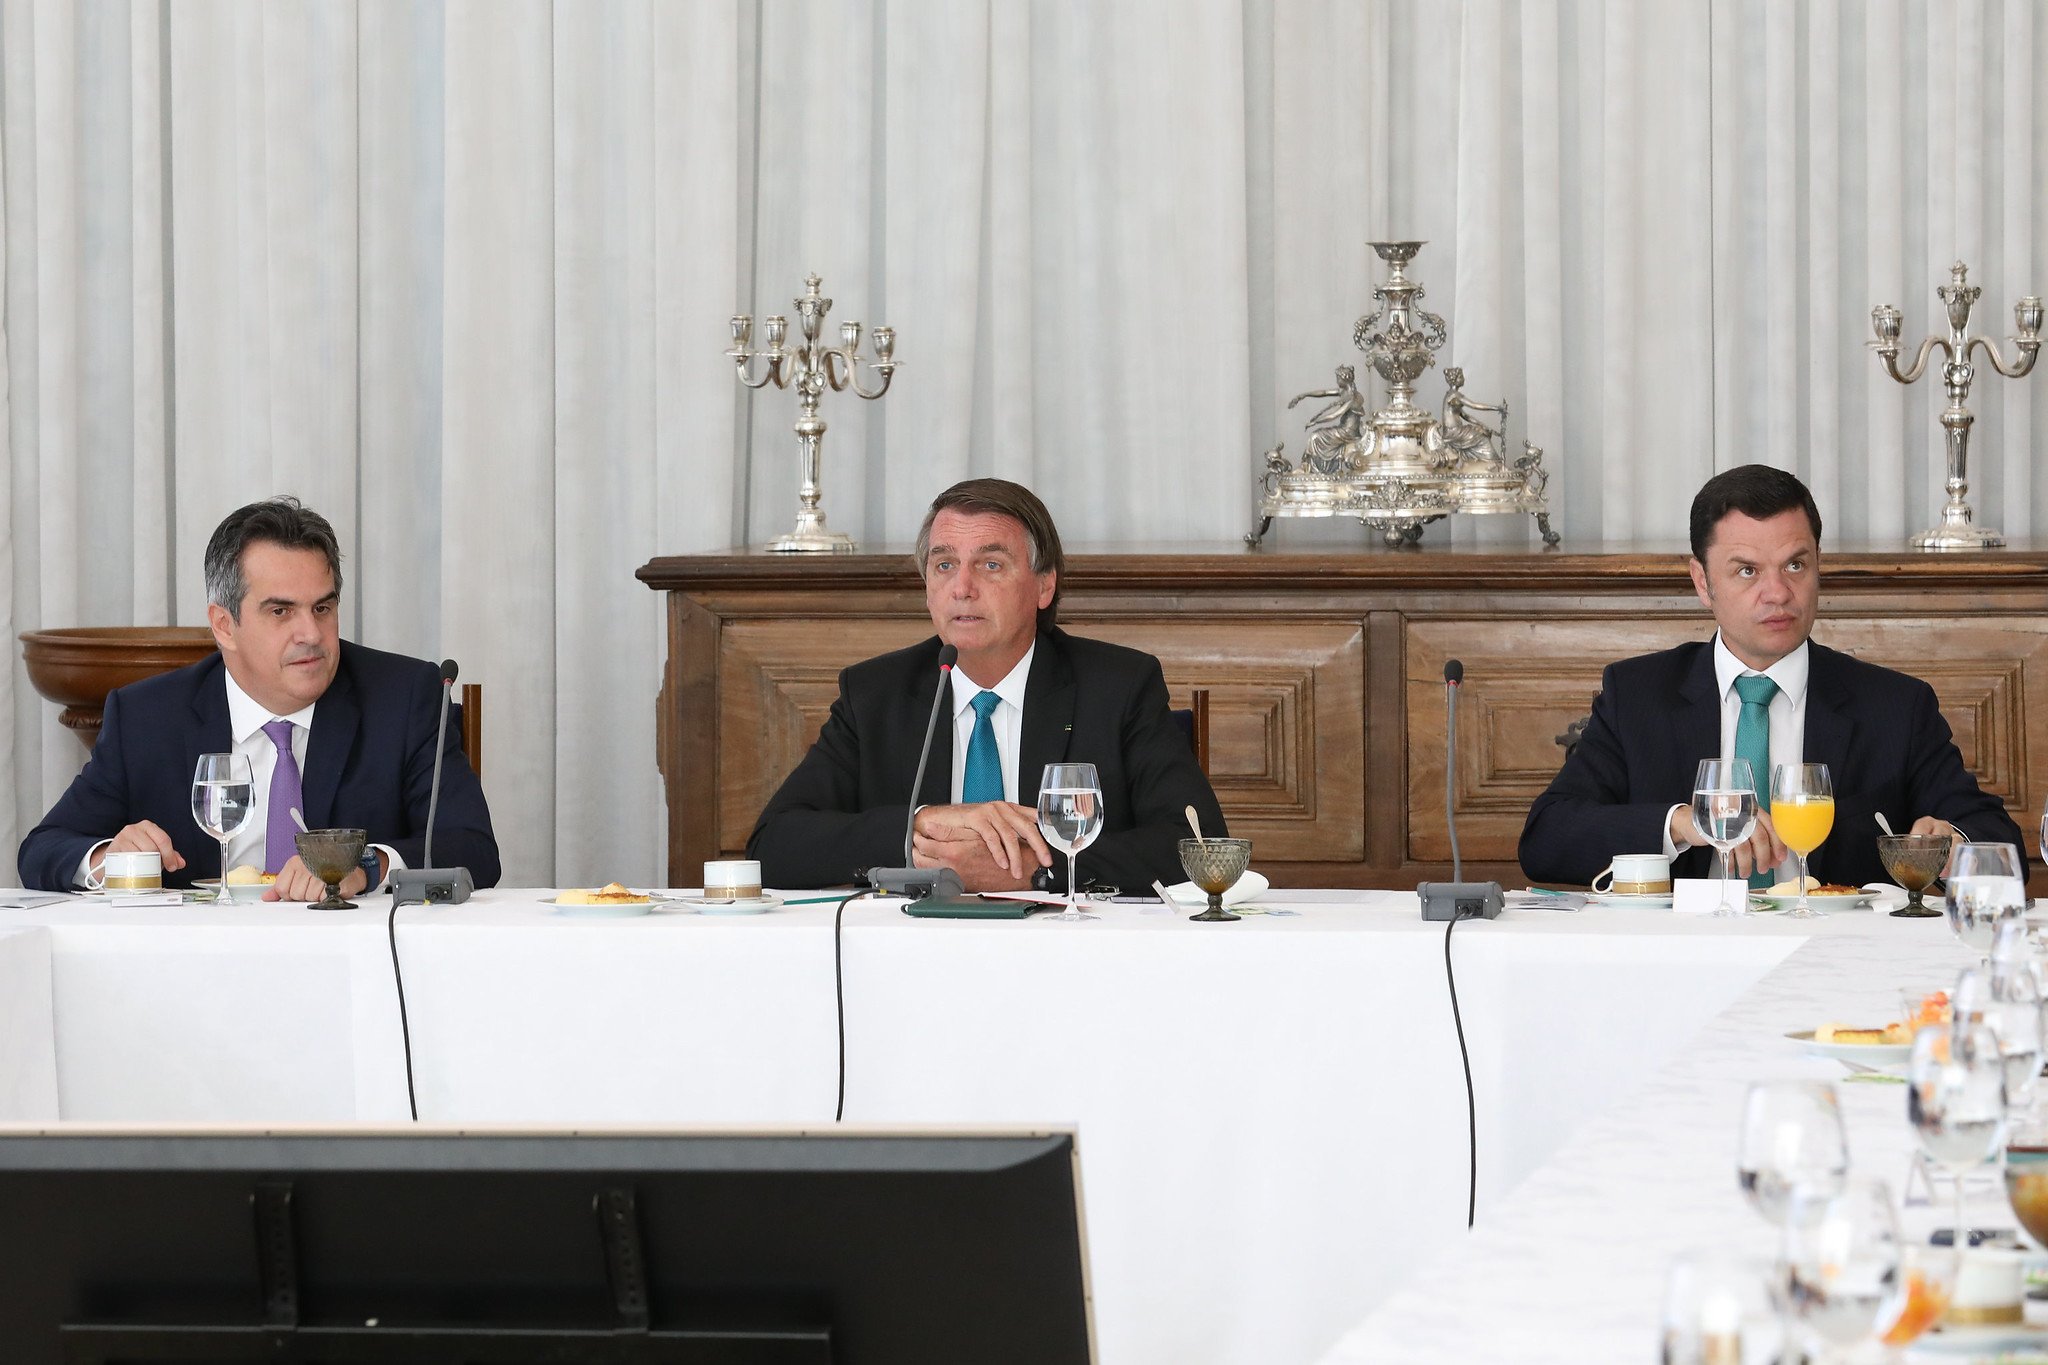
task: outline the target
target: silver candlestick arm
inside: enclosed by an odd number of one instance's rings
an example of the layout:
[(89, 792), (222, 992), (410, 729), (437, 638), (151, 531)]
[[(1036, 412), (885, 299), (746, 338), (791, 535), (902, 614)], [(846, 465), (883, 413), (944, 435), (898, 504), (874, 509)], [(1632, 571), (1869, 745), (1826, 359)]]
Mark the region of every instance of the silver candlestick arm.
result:
[(1867, 345), (1878, 354), (1886, 373), (1903, 385), (1919, 380), (1935, 348), (1945, 357), (1941, 372), (1948, 403), (1938, 418), (1944, 433), (1947, 497), (1939, 524), (1911, 538), (1913, 549), (1960, 550), (2000, 548), (2006, 543), (1999, 531), (1973, 525), (1973, 512), (1966, 499), (1968, 442), (1975, 417), (1964, 404), (1976, 374), (1971, 358), (1980, 348), (1997, 374), (2018, 379), (2030, 374), (2040, 350), (2041, 300), (2032, 295), (2020, 299), (2014, 309), (2018, 360), (2008, 364), (1990, 337), (1967, 335), (1970, 315), (1983, 290), (1967, 283), (1967, 266), (1959, 259), (1951, 268), (1951, 282), (1936, 289), (1948, 319), (1948, 334), (1932, 333), (1919, 343), (1912, 364), (1903, 370), (1898, 365), (1903, 316), (1897, 307), (1884, 303), (1871, 311), (1875, 340)]
[[(878, 326), (873, 333), (877, 360), (864, 362), (859, 354), (862, 323), (849, 320), (840, 324), (841, 347), (820, 346), (819, 338), (833, 301), (821, 294), (821, 276), (808, 274), (805, 293), (794, 300), (802, 341), (793, 348), (784, 348), (788, 320), (779, 314), (765, 319), (766, 352), (748, 351), (753, 321), (749, 315), (735, 314), (730, 323), (734, 345), (725, 354), (734, 361), (739, 382), (749, 388), (796, 386), (800, 410), (793, 429), (799, 440), (799, 507), (794, 530), (762, 547), (776, 553), (849, 553), (858, 549), (848, 535), (828, 529), (821, 502), (820, 473), (821, 443), (827, 425), (819, 415), (819, 401), (828, 387), (837, 393), (851, 387), (860, 399), (879, 399), (887, 390), (898, 362), (893, 361), (894, 329)], [(871, 391), (859, 383), (858, 370), (863, 362), (882, 377), (880, 385)], [(751, 365), (758, 359), (766, 364), (757, 379)]]

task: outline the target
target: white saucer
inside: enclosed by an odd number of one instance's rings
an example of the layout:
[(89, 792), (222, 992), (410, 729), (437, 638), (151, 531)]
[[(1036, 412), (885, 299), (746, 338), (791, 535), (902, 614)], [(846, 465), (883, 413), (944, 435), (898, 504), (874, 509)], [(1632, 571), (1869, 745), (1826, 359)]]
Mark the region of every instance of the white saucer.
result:
[(1668, 909), (1673, 906), (1673, 896), (1671, 892), (1655, 893), (1631, 893), (1591, 892), (1586, 894), (1589, 902), (1599, 906), (1617, 908)]
[(780, 906), (782, 902), (779, 896), (765, 895), (758, 898), (733, 901), (695, 897), (680, 897), (668, 903), (695, 909), (698, 913), (706, 915), (752, 915), (763, 914)]
[(1925, 1334), (1904, 1348), (1908, 1354), (1955, 1356), (1978, 1358), (2025, 1352), (2030, 1358), (2048, 1351), (2048, 1331), (2024, 1324), (1940, 1327)]
[[(1845, 910), (1870, 910), (1877, 893), (1863, 891), (1855, 894), (1816, 894), (1809, 892), (1807, 898), (1810, 909), (1826, 912)], [(1759, 911), (1784, 911), (1792, 909), (1798, 902), (1798, 893), (1780, 894), (1752, 891), (1749, 896), (1753, 908)]]

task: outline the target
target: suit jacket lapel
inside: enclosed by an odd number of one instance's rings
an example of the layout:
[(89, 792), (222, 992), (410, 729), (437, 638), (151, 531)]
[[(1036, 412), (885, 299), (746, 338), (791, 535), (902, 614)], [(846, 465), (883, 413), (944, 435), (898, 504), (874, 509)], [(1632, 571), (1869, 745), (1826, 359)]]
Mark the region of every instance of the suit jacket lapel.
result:
[[(1696, 763), (1698, 759), (1721, 756), (1721, 729), (1723, 702), (1715, 669), (1714, 652), (1711, 642), (1699, 651), (1679, 690), (1683, 703), (1678, 709), (1672, 732), (1680, 764)], [(1684, 775), (1688, 800), (1695, 772), (1689, 769)], [(1763, 791), (1768, 793), (1768, 773), (1759, 776)]]
[[(954, 688), (950, 676), (940, 707), (924, 777), (914, 802), (919, 805), (947, 804), (951, 803), (952, 754), (956, 712)], [(929, 707), (930, 698), (928, 693), (913, 703), (913, 713), (920, 706)], [(927, 708), (914, 724), (930, 724), (930, 712)], [(935, 668), (924, 671), (920, 676), (928, 676)]]
[(1038, 636), (1026, 688), (1026, 698), (1020, 734), (1017, 782), (1018, 802), (1035, 807), (1044, 766), (1066, 760), (1071, 740), (1075, 707), (1075, 683), (1069, 662), (1056, 634), (1047, 631)]
[(226, 692), (226, 676), (224, 664), (217, 653), (212, 660), (213, 667), (199, 678), (192, 697), (191, 710), (195, 721), (190, 737), (184, 776), (188, 779), (196, 767), (198, 756), (203, 753), (224, 753), (232, 750), (233, 738)]
[(353, 752), (361, 720), (360, 707), (345, 663), (317, 705), (308, 744), (302, 785), (307, 823), (312, 828), (331, 827), (338, 789), (349, 755)]
[(1836, 654), (1824, 647), (1809, 642), (1809, 658), (1802, 746), (1804, 761), (1829, 764), (1832, 781), (1839, 788), (1846, 777), (1844, 770), (1854, 736), (1854, 720), (1840, 708), (1842, 690), (1835, 678)]

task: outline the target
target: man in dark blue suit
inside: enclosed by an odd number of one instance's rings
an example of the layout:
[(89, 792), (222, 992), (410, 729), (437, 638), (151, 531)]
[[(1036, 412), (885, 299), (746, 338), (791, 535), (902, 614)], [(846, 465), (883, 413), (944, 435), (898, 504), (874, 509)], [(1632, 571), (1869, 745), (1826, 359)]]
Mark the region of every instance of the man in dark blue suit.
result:
[[(236, 753), (250, 762), (255, 789), (249, 821), (227, 846), (225, 866), (254, 865), (277, 875), (267, 899), (316, 900), (325, 890), (291, 850), (289, 807), (298, 806), (310, 827), (364, 828), (372, 842), (363, 864), (340, 885), (344, 896), (378, 888), (394, 868), (421, 865), (443, 685), (435, 665), (339, 640), (340, 553), (330, 523), (292, 498), (278, 498), (240, 508), (215, 529), (206, 553), (208, 616), (220, 653), (197, 664), (110, 693), (92, 758), (18, 852), (23, 886), (67, 891), (85, 883), (108, 851), (153, 850), (161, 854), (167, 885), (182, 886), (217, 869), (224, 852), (192, 819), (193, 770), (202, 753)], [(449, 718), (434, 844), (437, 864), (467, 866), (479, 887), (496, 884), (500, 860), (480, 784), (461, 752), (457, 718)]]
[[(1587, 731), (1527, 817), (1518, 852), (1523, 870), (1534, 880), (1586, 884), (1618, 853), (1658, 850), (1674, 856), (1678, 876), (1710, 876), (1712, 852), (1691, 821), (1690, 796), (1700, 759), (1736, 756), (1746, 722), (1762, 732), (1752, 743), (1770, 755), (1756, 779), (1767, 796), (1771, 765), (1820, 761), (1830, 769), (1836, 805), (1832, 833), (1809, 858), (1808, 873), (1824, 882), (1858, 885), (1887, 878), (1876, 850), (1876, 811), (1901, 832), (1938, 833), (2025, 848), (2020, 832), (1996, 796), (1984, 792), (1964, 766), (1929, 685), (1809, 641), (1818, 606), (1821, 520), (1810, 493), (1796, 477), (1771, 467), (1751, 464), (1716, 475), (1697, 494), (1691, 511), (1691, 577), (1720, 629), (1714, 639), (1616, 663), (1606, 669)], [(1733, 850), (1734, 869), (1743, 875), (1789, 867), (1786, 848), (1770, 825), (1767, 799), (1751, 840)]]

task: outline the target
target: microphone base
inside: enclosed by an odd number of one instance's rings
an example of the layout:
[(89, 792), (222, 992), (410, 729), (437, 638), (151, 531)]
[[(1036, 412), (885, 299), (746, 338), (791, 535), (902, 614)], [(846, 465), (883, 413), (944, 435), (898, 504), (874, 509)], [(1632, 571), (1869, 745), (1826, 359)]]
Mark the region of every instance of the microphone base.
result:
[(1502, 887), (1496, 882), (1475, 883), (1451, 882), (1447, 883), (1423, 883), (1418, 885), (1417, 893), (1421, 901), (1421, 918), (1426, 922), (1446, 922), (1463, 919), (1481, 918), (1490, 919), (1498, 917), (1505, 905)]
[(457, 867), (446, 869), (402, 869), (392, 874), (389, 880), (389, 889), (395, 905), (418, 904), (460, 904), (470, 899), (474, 889), (472, 878), (468, 868)]
[(915, 899), (946, 899), (961, 896), (966, 891), (959, 876), (952, 868), (871, 868), (866, 875), (871, 887), (884, 894), (906, 896)]

